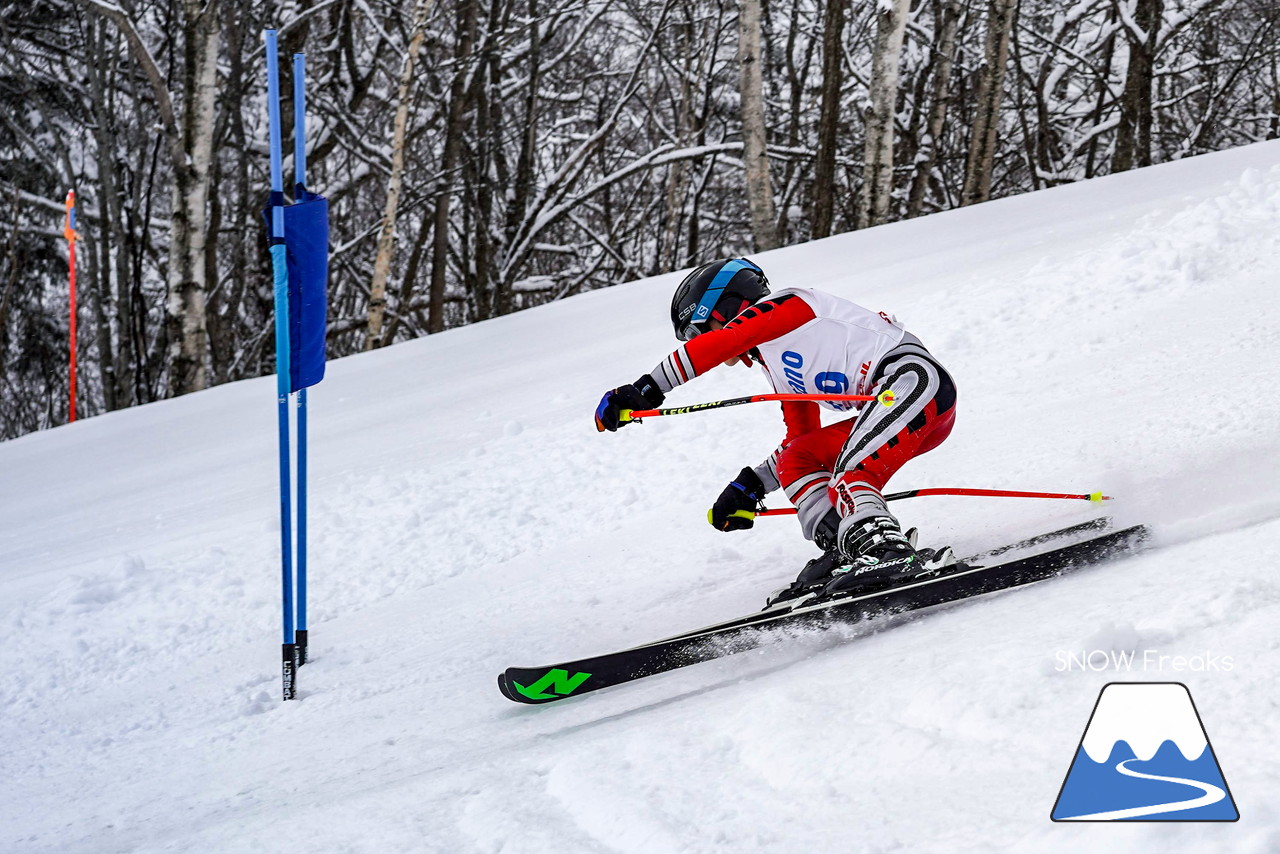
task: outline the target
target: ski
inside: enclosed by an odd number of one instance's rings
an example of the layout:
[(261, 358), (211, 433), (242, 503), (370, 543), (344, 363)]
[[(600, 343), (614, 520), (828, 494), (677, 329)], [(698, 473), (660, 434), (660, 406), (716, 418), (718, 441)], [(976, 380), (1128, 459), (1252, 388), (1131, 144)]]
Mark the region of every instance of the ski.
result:
[[(822, 628), (926, 609), (1040, 581), (1133, 551), (1148, 539), (1148, 528), (1138, 524), (1031, 555), (981, 567), (962, 560), (950, 573), (870, 593), (834, 597), (817, 601), (785, 602), (755, 613), (629, 649), (542, 667), (510, 667), (498, 676), (499, 690), (511, 701), (529, 704), (547, 703), (756, 648), (768, 640), (772, 631), (797, 628)], [(1105, 518), (1014, 544), (1018, 547), (1107, 526)]]

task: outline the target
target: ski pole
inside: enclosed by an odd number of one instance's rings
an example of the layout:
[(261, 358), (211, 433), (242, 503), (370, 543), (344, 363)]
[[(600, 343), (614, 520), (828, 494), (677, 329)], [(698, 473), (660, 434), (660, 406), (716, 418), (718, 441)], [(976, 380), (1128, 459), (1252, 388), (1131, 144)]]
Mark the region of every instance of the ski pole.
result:
[(776, 401), (851, 402), (865, 402), (876, 401), (887, 407), (893, 406), (895, 399), (893, 392), (887, 389), (878, 395), (797, 394), (762, 394), (702, 403), (681, 407), (653, 409), (649, 410), (622, 410), (618, 420), (624, 423), (630, 421), (641, 422), (643, 418), (683, 414), (759, 402)]
[(268, 29), (265, 34), (267, 68), (271, 191), (269, 204), (271, 212), (269, 239), (273, 270), (277, 383), (281, 528), (282, 646), (282, 698), (286, 700), (296, 699), (297, 654), (293, 592), (294, 586), (292, 543), (293, 538), (291, 497), (292, 483), (288, 404), (290, 395), (290, 360), (287, 251), (285, 245), (281, 126), (276, 30)]
[[(1084, 494), (1055, 493), (988, 489), (954, 488), (923, 488), (884, 495), (884, 500), (891, 501), (915, 497), (941, 495), (1017, 498), (1067, 499), (1086, 500), (1097, 503), (1114, 499), (1099, 492)], [(756, 516), (777, 516), (796, 514), (795, 508), (765, 508), (756, 512)]]

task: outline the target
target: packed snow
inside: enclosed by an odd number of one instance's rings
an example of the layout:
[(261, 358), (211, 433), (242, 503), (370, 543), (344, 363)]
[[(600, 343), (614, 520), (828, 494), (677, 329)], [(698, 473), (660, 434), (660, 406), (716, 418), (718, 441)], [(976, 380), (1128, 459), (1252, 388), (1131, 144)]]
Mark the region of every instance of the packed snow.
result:
[[(336, 362), (311, 394), (311, 662), (300, 672), (300, 700), (280, 702), (278, 513), (274, 379), (268, 377), (87, 420), (0, 444), (0, 851), (11, 852), (774, 852), (1273, 852), (1280, 849), (1280, 788), (1274, 768), (1280, 652), (1280, 393), (1280, 143), (1270, 142), (755, 255), (776, 287), (814, 286), (896, 314), (952, 372), (960, 389), (957, 427), (945, 445), (906, 466), (889, 488), (960, 486), (1112, 493), (1117, 519), (1150, 523), (1156, 547), (1139, 556), (907, 620), (778, 640), (758, 650), (543, 707), (516, 706), (499, 695), (494, 676), (506, 666), (546, 664), (618, 649), (749, 612), (816, 553), (788, 518), (760, 520), (753, 531), (721, 534), (705, 523), (709, 503), (742, 466), (762, 461), (782, 435), (775, 403), (651, 420), (615, 434), (596, 434), (591, 415), (602, 391), (641, 376), (674, 347), (666, 312), (678, 271)], [(1242, 816), (1238, 824), (1055, 825), (1048, 817), (1102, 685), (1136, 679), (1187, 684)], [(941, 497), (895, 504), (903, 521), (963, 554), (1096, 516), (1090, 503)], [(672, 405), (768, 390), (758, 372), (725, 367), (676, 391)], [(1062, 666), (1097, 648), (1133, 666)]]

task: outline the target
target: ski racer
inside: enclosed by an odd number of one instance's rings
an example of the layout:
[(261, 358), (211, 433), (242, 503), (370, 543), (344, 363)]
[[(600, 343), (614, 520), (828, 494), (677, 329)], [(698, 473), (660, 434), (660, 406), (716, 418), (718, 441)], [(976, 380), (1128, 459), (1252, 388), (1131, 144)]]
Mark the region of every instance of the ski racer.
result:
[(614, 431), (629, 424), (629, 411), (658, 408), (673, 389), (721, 364), (760, 364), (777, 393), (878, 394), (887, 388), (893, 392), (893, 406), (836, 401), (821, 404), (850, 417), (822, 427), (818, 402), (783, 401), (784, 441), (762, 464), (745, 467), (719, 495), (707, 518), (722, 531), (750, 529), (763, 497), (781, 487), (796, 509), (803, 534), (824, 552), (808, 562), (794, 583), (771, 596), (768, 604), (810, 596), (878, 589), (935, 574), (956, 561), (949, 548), (916, 552), (914, 528), (905, 533), (881, 494), (890, 477), (907, 461), (938, 446), (951, 433), (956, 411), (956, 388), (949, 374), (916, 337), (891, 318), (816, 289), (789, 288), (771, 294), (763, 269), (745, 257), (708, 263), (693, 270), (676, 289), (671, 307), (671, 322), (681, 346), (633, 383), (605, 392), (594, 415), (598, 431)]

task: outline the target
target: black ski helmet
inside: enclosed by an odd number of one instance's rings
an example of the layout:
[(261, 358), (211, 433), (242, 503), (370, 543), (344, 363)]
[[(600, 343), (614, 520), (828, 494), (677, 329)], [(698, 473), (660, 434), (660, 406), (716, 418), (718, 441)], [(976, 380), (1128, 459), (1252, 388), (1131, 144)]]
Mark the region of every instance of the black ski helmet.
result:
[(714, 318), (723, 324), (729, 322), (751, 304), (770, 293), (767, 279), (762, 269), (748, 259), (740, 258), (708, 263), (693, 270), (676, 289), (671, 306), (671, 317), (676, 338), (686, 342), (707, 329), (708, 322)]

